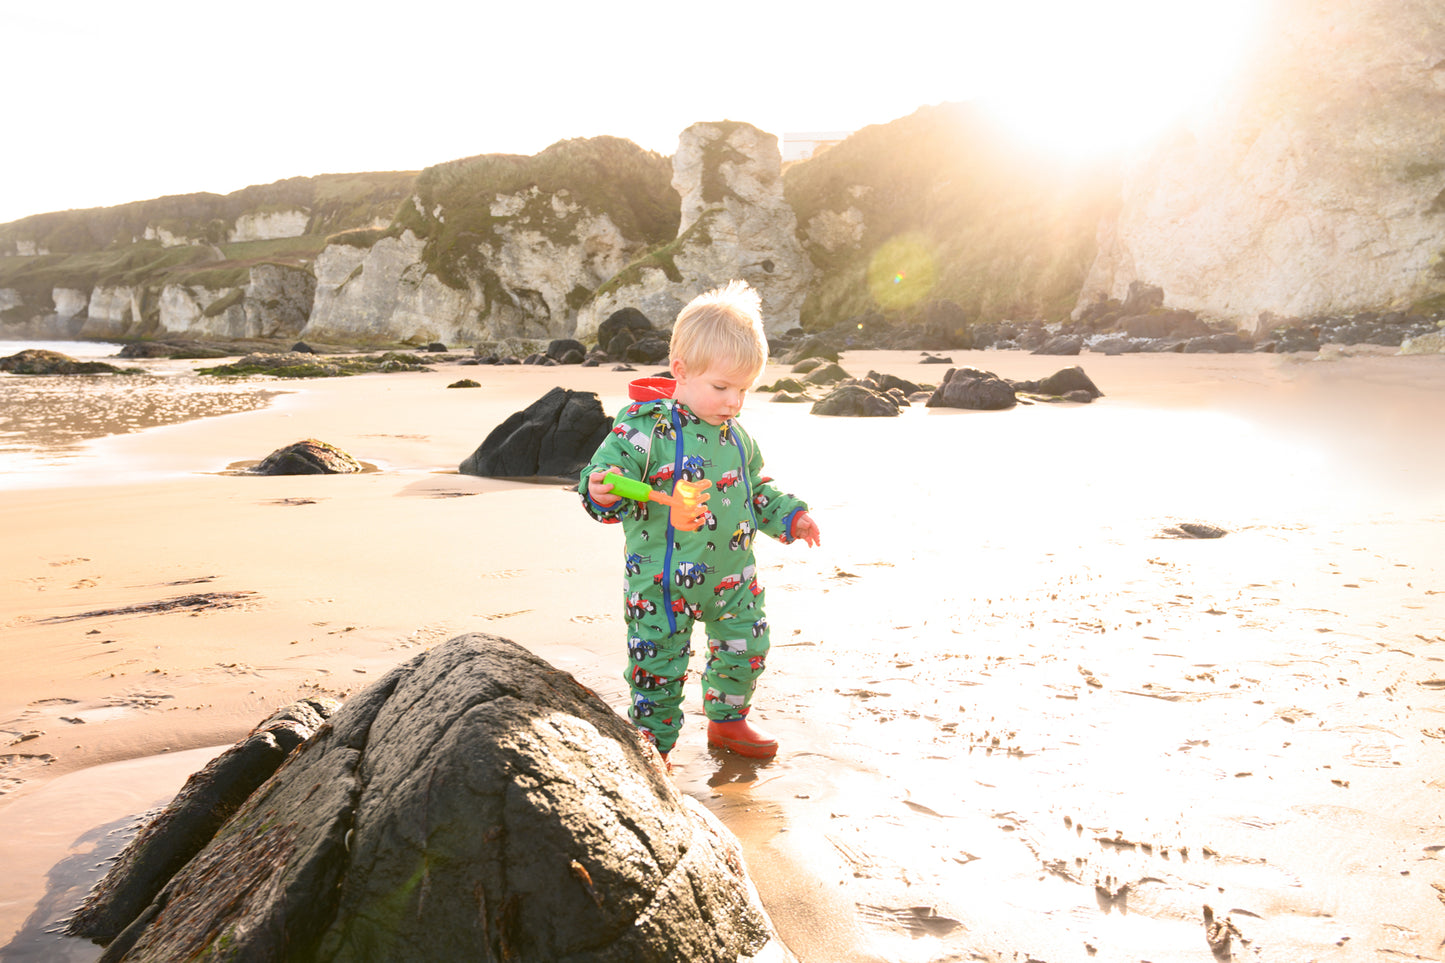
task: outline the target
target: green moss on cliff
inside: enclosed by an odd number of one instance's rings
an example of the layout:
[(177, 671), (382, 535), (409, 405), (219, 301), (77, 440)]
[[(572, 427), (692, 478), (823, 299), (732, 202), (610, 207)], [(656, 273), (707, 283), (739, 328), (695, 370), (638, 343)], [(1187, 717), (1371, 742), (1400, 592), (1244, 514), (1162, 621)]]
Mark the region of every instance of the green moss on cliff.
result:
[[(504, 223), (518, 229), (534, 230), (559, 243), (571, 243), (577, 218), (585, 211), (605, 213), (629, 241), (658, 243), (677, 232), (679, 200), (672, 188), (669, 159), (617, 137), (564, 140), (531, 157), (501, 154), (483, 155), (425, 169), (416, 179), (415, 200), (402, 206), (392, 227), (393, 234), (409, 229), (426, 242), (423, 258), (436, 277), (451, 286), (465, 290), (471, 281), (485, 285), (486, 260), (499, 239), (498, 226)], [(525, 195), (519, 210), (495, 203), (499, 195)], [(567, 212), (570, 205), (578, 205), (579, 211)]]
[(291, 178), (264, 185), (256, 185), (224, 195), (201, 193), (168, 196), (111, 207), (38, 214), (0, 226), (0, 252), (17, 249), (21, 241), (53, 254), (99, 252), (115, 246), (136, 243), (151, 228), (162, 228), (179, 237), (222, 243), (240, 216), (299, 210), (309, 213), (308, 235), (323, 236), (344, 230), (390, 223), (399, 205), (410, 196), (416, 172), (379, 172)]
[(810, 160), (791, 165), (784, 176), (784, 190), (805, 236), (810, 221), (823, 211), (861, 210), (865, 227), (859, 244), (829, 251), (813, 243), (808, 252), (820, 270), (803, 310), (804, 327), (824, 327), (877, 308), (907, 317), (912, 307), (927, 300), (952, 299), (974, 320), (1029, 318), (1062, 319), (1072, 309), (1096, 251), (1097, 224), (1117, 204), (1118, 186), (1112, 168), (1081, 169), (1050, 162), (1022, 148), (970, 105), (945, 105), (923, 109), (898, 121), (865, 129)]
[(598, 288), (592, 297), (597, 298), (611, 293), (622, 287), (640, 283), (647, 269), (661, 269), (668, 280), (677, 283), (683, 281), (683, 275), (674, 262), (676, 254), (689, 245), (706, 245), (711, 243), (709, 225), (721, 209), (715, 208), (703, 212), (689, 229), (678, 237), (655, 247), (636, 259)]

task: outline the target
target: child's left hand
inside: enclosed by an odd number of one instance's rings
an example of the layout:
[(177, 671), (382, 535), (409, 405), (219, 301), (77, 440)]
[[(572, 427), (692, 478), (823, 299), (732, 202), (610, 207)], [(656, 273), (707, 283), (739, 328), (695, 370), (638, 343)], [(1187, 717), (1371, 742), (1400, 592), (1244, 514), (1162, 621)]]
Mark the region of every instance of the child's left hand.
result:
[(820, 530), (816, 523), (806, 511), (798, 514), (794, 519), (792, 527), (792, 535), (794, 539), (803, 541), (814, 547), (820, 546)]

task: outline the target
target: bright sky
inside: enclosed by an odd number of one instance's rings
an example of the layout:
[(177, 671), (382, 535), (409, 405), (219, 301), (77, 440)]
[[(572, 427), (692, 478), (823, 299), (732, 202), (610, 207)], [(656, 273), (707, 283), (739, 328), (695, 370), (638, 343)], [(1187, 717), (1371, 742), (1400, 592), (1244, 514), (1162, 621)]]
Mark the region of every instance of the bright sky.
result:
[(699, 120), (747, 120), (770, 133), (853, 130), (907, 116), (923, 105), (965, 100), (989, 102), (1026, 136), (1073, 153), (1102, 151), (1154, 133), (1182, 111), (1207, 101), (1240, 58), (1263, 0), (1172, 3), (1155, 0), (954, 0), (878, 3), (735, 0), (727, 5), (559, 0), (501, 3), (422, 0), (382, 7), (328, 0), (255, 0), (242, 4), (201, 4), (171, 0), (53, 0), (47, 3), (0, 0), (7, 86), (0, 171), (0, 224), (39, 212), (125, 203), (169, 194), (231, 191), (292, 176), (339, 172), (414, 169), (485, 152), (535, 153), (559, 139), (609, 134), (670, 155), (682, 130)]

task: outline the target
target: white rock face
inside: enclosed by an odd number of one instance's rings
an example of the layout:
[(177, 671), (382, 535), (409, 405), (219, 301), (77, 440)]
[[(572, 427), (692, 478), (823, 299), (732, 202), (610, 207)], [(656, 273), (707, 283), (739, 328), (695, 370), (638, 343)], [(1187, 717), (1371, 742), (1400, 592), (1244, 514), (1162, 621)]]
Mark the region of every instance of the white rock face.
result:
[(628, 267), (620, 283), (613, 283), (578, 313), (577, 337), (593, 338), (600, 323), (621, 307), (636, 307), (660, 328), (670, 326), (683, 306), (698, 294), (739, 278), (750, 283), (761, 295), (766, 330), (773, 334), (795, 327), (814, 269), (796, 237), (796, 216), (784, 198), (777, 138), (746, 123), (699, 123), (684, 131), (674, 158), (673, 186), (682, 200), (678, 240), (667, 253), (676, 276), (660, 265)]
[(572, 337), (576, 327), (576, 307), (568, 301), (578, 291), (591, 291), (621, 270), (637, 251), (607, 214), (585, 210), (564, 191), (549, 195), (534, 188), (519, 195), (498, 195), (492, 206), (496, 236), (487, 249), (487, 267), (493, 274), (503, 296), (491, 299), (479, 321), (485, 339)]
[(223, 338), (256, 337), (260, 334), (250, 329), (239, 290), (234, 288), (211, 289), (200, 285), (169, 284), (162, 289), (160, 297), (160, 328), (163, 333), (183, 335), (187, 337), (212, 337)]
[(286, 338), (299, 336), (309, 319), (314, 302), (317, 278), (309, 269), (271, 264), (261, 264), (250, 268), (249, 281), (243, 292), (243, 307), (247, 329), (256, 332), (255, 336), (266, 338)]
[(1445, 289), (1440, 264), (1445, 243), (1445, 0), (1277, 0), (1259, 64), (1215, 112), (1175, 135), (1127, 170), (1118, 220), (1101, 226), (1099, 254), (1080, 298), (1080, 310), (1101, 297), (1123, 298), (1132, 280), (1162, 287), (1166, 305), (1253, 330), (1264, 311), (1285, 318), (1405, 306)]
[(16, 243), (17, 254), (21, 256), (31, 256), (48, 255), (51, 251), (32, 240), (17, 240)]
[(145, 230), (143, 236), (145, 240), (159, 240), (163, 247), (173, 247), (193, 245), (198, 245), (204, 243), (202, 239), (194, 239), (175, 234), (166, 228), (155, 225), (148, 225)]
[(61, 321), (69, 321), (88, 309), (89, 303), (89, 294), (83, 290), (56, 287), (52, 291), (52, 300), (55, 306), (55, 313)]
[(90, 338), (121, 337), (127, 335), (133, 326), (143, 319), (143, 306), (140, 290), (131, 286), (97, 286), (91, 291), (86, 320), (79, 336)]
[(317, 258), (315, 298), (309, 321), (300, 334), (304, 339), (381, 342), (411, 339), (450, 342), (477, 339), (477, 305), (470, 294), (449, 287), (427, 272), (422, 260), (424, 243), (408, 230), (398, 238), (383, 238), (368, 249), (342, 244), (329, 244)]
[(310, 217), (308, 212), (298, 209), (294, 210), (252, 214), (244, 214), (238, 217), (228, 237), (231, 243), (239, 242), (296, 237), (303, 235), (306, 231)]

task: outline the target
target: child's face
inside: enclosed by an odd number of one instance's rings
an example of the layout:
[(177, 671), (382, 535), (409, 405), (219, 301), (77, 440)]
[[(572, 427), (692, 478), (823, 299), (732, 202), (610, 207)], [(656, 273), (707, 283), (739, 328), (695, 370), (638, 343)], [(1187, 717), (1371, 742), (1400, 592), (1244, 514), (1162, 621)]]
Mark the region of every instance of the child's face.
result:
[(746, 395), (754, 380), (754, 374), (751, 370), (735, 371), (724, 371), (711, 367), (696, 373), (689, 371), (685, 362), (680, 359), (671, 361), (671, 370), (677, 382), (673, 397), (684, 404), (695, 414), (710, 425), (719, 426), (739, 414)]

